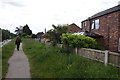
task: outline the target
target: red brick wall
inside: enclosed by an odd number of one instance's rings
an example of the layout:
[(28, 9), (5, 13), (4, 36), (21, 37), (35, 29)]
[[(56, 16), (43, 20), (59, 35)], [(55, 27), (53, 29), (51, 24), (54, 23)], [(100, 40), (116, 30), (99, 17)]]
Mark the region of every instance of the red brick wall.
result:
[[(97, 34), (102, 35), (104, 36), (103, 41), (104, 42), (100, 42), (104, 45), (105, 48), (110, 50), (111, 51), (117, 52), (118, 50), (118, 43), (119, 41), (118, 40), (120, 36), (120, 11), (118, 11), (116, 12), (102, 16), (94, 19), (90, 20), (92, 23), (92, 20), (99, 19), (99, 30), (91, 30), (91, 32), (93, 32)], [(87, 31), (89, 31), (89, 25), (87, 25)], [(108, 33), (109, 32), (109, 41), (108, 38)], [(108, 27), (109, 27), (109, 31), (108, 31)], [(83, 29), (84, 31), (84, 26)], [(88, 22), (89, 24), (89, 21)]]

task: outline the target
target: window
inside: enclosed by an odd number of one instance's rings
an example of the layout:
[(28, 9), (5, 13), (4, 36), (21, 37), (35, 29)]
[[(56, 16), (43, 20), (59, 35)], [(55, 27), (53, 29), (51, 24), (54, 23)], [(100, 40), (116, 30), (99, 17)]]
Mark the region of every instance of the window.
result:
[(85, 30), (87, 27), (87, 21), (85, 21), (84, 24)]
[(98, 19), (96, 20), (95, 21), (95, 29), (99, 29), (99, 19)]
[(93, 20), (92, 23), (92, 29), (99, 29), (99, 19), (95, 20)]
[(94, 21), (92, 21), (92, 29), (94, 29), (95, 28)]
[(83, 28), (83, 22), (81, 25), (81, 28)]

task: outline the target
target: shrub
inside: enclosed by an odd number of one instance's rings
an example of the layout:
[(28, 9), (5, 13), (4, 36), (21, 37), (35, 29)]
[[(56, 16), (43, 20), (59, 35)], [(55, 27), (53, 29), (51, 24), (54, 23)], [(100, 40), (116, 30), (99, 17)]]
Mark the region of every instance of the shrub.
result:
[(26, 38), (24, 37), (28, 34), (24, 33), (20, 36)]
[(30, 35), (26, 35), (25, 38), (31, 38), (31, 36)]
[(66, 34), (62, 34), (61, 38), (62, 44), (67, 46), (68, 47), (72, 47), (76, 48), (74, 47), (87, 48), (98, 49), (103, 50), (102, 46), (97, 42), (96, 41), (96, 40), (90, 37), (82, 35), (75, 35), (67, 33)]
[(37, 35), (33, 34), (32, 33), (32, 38), (37, 38)]

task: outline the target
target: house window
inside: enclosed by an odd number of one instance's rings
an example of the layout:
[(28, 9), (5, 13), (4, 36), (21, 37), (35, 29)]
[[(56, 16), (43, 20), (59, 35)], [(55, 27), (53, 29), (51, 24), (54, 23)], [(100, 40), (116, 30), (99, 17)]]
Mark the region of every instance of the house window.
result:
[(93, 20), (92, 23), (92, 29), (99, 29), (99, 19), (95, 20)]
[(95, 29), (99, 29), (99, 19), (98, 19), (96, 20), (95, 21)]
[(92, 22), (92, 29), (96, 28), (95, 27), (95, 24), (93, 20)]
[(81, 28), (83, 28), (83, 22), (81, 25)]
[(87, 27), (87, 21), (85, 21), (84, 24), (85, 30)]

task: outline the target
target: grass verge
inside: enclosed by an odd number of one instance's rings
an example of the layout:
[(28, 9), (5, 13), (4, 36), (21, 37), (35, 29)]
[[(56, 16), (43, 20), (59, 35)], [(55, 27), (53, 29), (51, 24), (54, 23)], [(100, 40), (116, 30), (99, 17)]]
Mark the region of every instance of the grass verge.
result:
[(28, 56), (30, 64), (31, 70), (32, 79), (33, 78), (120, 78), (120, 73), (119, 75), (120, 68), (118, 68), (114, 66), (109, 65), (106, 67), (105, 68), (104, 64), (91, 60), (81, 57), (77, 56), (74, 54), (67, 54), (69, 53), (65, 50), (57, 47), (53, 48), (54, 47), (47, 46), (41, 43), (30, 40), (24, 39), (23, 42), (23, 49), (27, 56)]
[(14, 51), (15, 47), (15, 39), (14, 39), (7, 44), (2, 47), (2, 78), (5, 78), (8, 68), (9, 64), (8, 65), (8, 60), (12, 55)]

